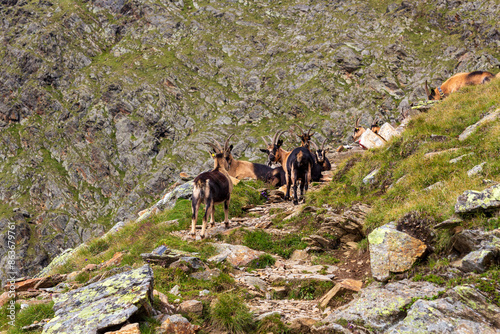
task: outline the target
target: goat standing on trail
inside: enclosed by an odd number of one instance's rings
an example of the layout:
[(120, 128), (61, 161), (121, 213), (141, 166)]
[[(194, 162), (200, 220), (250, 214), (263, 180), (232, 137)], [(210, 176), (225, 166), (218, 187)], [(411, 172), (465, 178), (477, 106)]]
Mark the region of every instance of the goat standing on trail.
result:
[(314, 164), (314, 159), (309, 149), (302, 147), (298, 147), (290, 152), (286, 151), (281, 148), (284, 140), (278, 139), (284, 131), (277, 131), (274, 136), (271, 144), (266, 143), (268, 149), (262, 149), (260, 150), (268, 155), (268, 162), (269, 167), (273, 163), (280, 163), (283, 167), (285, 171), (287, 187), (285, 197), (286, 201), (290, 199), (290, 189), (293, 183), (294, 197), (293, 202), (296, 206), (298, 203), (298, 197), (297, 193), (298, 181), (301, 181), (300, 188), (301, 195), (308, 190), (308, 185), (311, 180), (311, 171)]
[(427, 95), (429, 100), (439, 100), (467, 85), (474, 85), (483, 84), (490, 81), (495, 77), (492, 73), (485, 71), (476, 71), (472, 72), (464, 73), (459, 73), (454, 75), (444, 82), (441, 86), (436, 88), (429, 91), (427, 80), (426, 79), (425, 86), (425, 91)]
[(214, 214), (215, 210), (214, 205), (224, 203), (225, 228), (229, 227), (229, 206), (231, 193), (233, 188), (233, 184), (227, 171), (229, 168), (229, 164), (225, 154), (228, 150), (227, 141), (224, 150), (217, 141), (217, 146), (211, 143), (205, 143), (213, 148), (215, 154), (211, 154), (214, 159), (214, 170), (202, 173), (194, 179), (194, 183), (192, 199), (192, 223), (190, 235), (194, 237), (196, 234), (196, 226), (200, 204), (204, 201), (205, 207), (205, 213), (203, 219), (202, 230), (199, 237), (204, 238), (207, 226), (208, 215), (211, 215), (211, 227), (215, 226)]
[(328, 140), (326, 138), (319, 149), (317, 144), (313, 141), (311, 141), (312, 147), (316, 149), (313, 155), (315, 162), (312, 171), (312, 181), (320, 181), (322, 176), (322, 171), (327, 171), (331, 170), (331, 164), (329, 160), (326, 156), (328, 149), (324, 149), (325, 144)]
[(237, 160), (232, 156), (233, 145), (227, 146), (232, 134), (226, 141), (225, 145), (229, 149), (224, 153), (230, 166), (228, 170), (229, 175), (237, 179), (251, 178), (252, 179), (261, 180), (272, 185), (272, 186), (279, 187), (286, 184), (285, 173), (282, 167), (272, 168), (263, 164), (253, 163), (247, 161)]

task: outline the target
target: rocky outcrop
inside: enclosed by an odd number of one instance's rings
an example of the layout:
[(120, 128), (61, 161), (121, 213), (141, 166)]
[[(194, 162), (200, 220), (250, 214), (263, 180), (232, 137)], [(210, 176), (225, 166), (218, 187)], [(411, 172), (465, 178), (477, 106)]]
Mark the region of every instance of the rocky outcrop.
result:
[(66, 293), (54, 298), (55, 317), (43, 327), (43, 333), (96, 333), (101, 332), (107, 328), (125, 323), (130, 317), (144, 311), (144, 315), (151, 315), (153, 292), (153, 273), (148, 264), (137, 269), (116, 275), (104, 280)]

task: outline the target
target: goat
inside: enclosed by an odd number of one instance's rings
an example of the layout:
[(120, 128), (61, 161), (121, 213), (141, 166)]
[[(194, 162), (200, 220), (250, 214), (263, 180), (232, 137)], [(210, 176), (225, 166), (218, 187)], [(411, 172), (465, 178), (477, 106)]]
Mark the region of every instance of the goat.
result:
[(490, 81), (495, 77), (492, 73), (484, 71), (476, 71), (472, 72), (464, 73), (459, 73), (454, 75), (444, 82), (441, 86), (436, 88), (429, 91), (427, 80), (426, 79), (425, 86), (425, 91), (427, 95), (429, 100), (439, 100), (467, 85), (474, 85), (483, 84)]
[[(272, 186), (279, 187), (286, 184), (285, 173), (282, 167), (272, 168), (263, 164), (254, 163), (234, 159), (232, 153), (233, 145), (228, 146), (229, 140), (232, 136), (232, 134), (226, 141), (225, 145), (228, 149), (225, 152), (225, 156), (230, 166), (228, 172), (230, 176), (239, 179), (249, 178), (254, 179), (261, 180), (272, 185)], [(267, 141), (263, 138), (265, 142)]]
[(268, 159), (267, 163), (269, 166), (273, 163), (280, 163), (283, 167), (285, 171), (287, 187), (285, 197), (286, 201), (290, 199), (290, 189), (293, 183), (294, 197), (293, 202), (296, 206), (298, 203), (297, 189), (299, 179), (301, 182), (300, 189), (301, 195), (308, 190), (308, 185), (311, 180), (311, 171), (314, 164), (314, 159), (309, 149), (302, 147), (298, 147), (290, 152), (282, 149), (283, 140), (279, 138), (284, 131), (277, 131), (274, 136), (271, 144), (267, 144), (267, 149), (260, 149), (268, 155)]
[(313, 157), (315, 161), (312, 171), (312, 181), (316, 182), (321, 180), (322, 175), (322, 171), (327, 171), (331, 170), (331, 164), (326, 155), (328, 153), (328, 149), (324, 149), (325, 144), (328, 140), (326, 138), (319, 149), (317, 144), (313, 141), (311, 141), (312, 146), (315, 148), (315, 152), (313, 153)]
[(315, 125), (316, 124), (311, 125), (307, 132), (307, 133), (299, 126), (295, 124), (294, 124), (290, 130), (290, 134), (294, 134), (292, 129), (295, 127), (299, 128), (302, 133), (301, 135), (297, 134), (296, 134), (301, 140), (301, 146), (306, 148), (309, 149), (310, 141), (315, 132), (314, 132), (311, 134), (310, 132)]
[[(358, 141), (361, 136), (366, 130), (364, 127), (359, 126), (359, 120), (360, 120), (359, 116), (356, 120), (353, 136), (352, 137), (354, 142)], [(370, 130), (376, 134), (378, 136), (384, 141), (387, 141), (378, 133), (380, 130), (380, 126), (378, 125), (379, 119), (377, 116), (372, 123), (370, 127)]]
[(205, 213), (203, 219), (202, 230), (200, 234), (201, 238), (205, 238), (205, 233), (207, 226), (208, 215), (211, 215), (211, 227), (215, 227), (214, 211), (215, 213), (214, 205), (224, 203), (225, 228), (229, 227), (229, 206), (231, 194), (233, 188), (233, 184), (227, 171), (230, 166), (225, 154), (228, 149), (226, 144), (223, 150), (218, 142), (218, 147), (211, 143), (206, 144), (212, 147), (215, 153), (211, 155), (214, 159), (214, 169), (208, 172), (201, 173), (194, 180), (192, 200), (192, 223), (190, 235), (194, 237), (196, 234), (195, 230), (200, 206), (203, 200), (205, 205)]

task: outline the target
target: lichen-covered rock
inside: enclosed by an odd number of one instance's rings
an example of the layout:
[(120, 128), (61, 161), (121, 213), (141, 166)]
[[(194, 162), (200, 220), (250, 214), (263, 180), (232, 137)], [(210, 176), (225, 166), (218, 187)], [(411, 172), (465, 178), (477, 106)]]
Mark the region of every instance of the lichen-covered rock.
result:
[(415, 282), (407, 280), (403, 280), (395, 283), (389, 283), (384, 286), (380, 283), (374, 283), (361, 290), (360, 295), (348, 304), (337, 309), (324, 319), (323, 322), (334, 323), (342, 319), (352, 322), (361, 323), (381, 331), (385, 330), (395, 323), (399, 319), (405, 316), (404, 308), (410, 304), (414, 298), (428, 298), (436, 296), (444, 289), (434, 284), (427, 282)]
[(151, 310), (153, 286), (153, 273), (148, 264), (137, 269), (116, 275), (102, 281), (65, 293), (54, 298), (55, 317), (44, 326), (43, 333), (67, 334), (80, 333), (98, 333), (110, 327), (122, 324), (133, 315), (143, 310), (147, 315)]
[(366, 184), (373, 184), (375, 181), (375, 177), (376, 175), (379, 171), (379, 169), (374, 169), (376, 170), (371, 171), (368, 175), (363, 178), (363, 183)]
[(385, 333), (460, 333), (499, 333), (498, 327), (500, 318), (500, 309), (496, 306), (487, 302), (486, 298), (479, 291), (467, 286), (458, 286), (446, 293), (444, 297), (434, 300), (426, 300), (422, 299), (418, 300), (411, 306), (403, 320), (398, 323)]
[(455, 213), (470, 213), (478, 211), (500, 209), (500, 184), (498, 184), (493, 186), (482, 191), (467, 190), (463, 194), (459, 196), (455, 205)]
[(405, 233), (396, 230), (395, 226), (391, 222), (372, 231), (368, 236), (370, 255), (371, 270), (374, 278), (380, 281), (384, 281), (388, 279), (391, 272), (395, 273), (407, 271), (412, 266), (416, 259), (423, 255), (427, 247), (425, 243)]

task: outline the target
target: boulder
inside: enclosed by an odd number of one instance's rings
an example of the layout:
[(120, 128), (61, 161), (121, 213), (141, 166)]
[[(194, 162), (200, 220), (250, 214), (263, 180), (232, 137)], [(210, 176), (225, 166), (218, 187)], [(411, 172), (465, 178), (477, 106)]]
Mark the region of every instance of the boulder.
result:
[(249, 264), (249, 263), (265, 253), (260, 251), (253, 250), (248, 247), (240, 245), (222, 244), (215, 244), (214, 242), (213, 246), (215, 247), (219, 254), (212, 257), (207, 260), (210, 262), (214, 262), (219, 263), (225, 260), (235, 267), (241, 266), (243, 267)]
[(179, 312), (188, 314), (189, 313), (198, 314), (196, 315), (201, 315), (203, 311), (203, 304), (201, 301), (195, 300), (189, 300), (182, 302), (179, 306)]
[(468, 177), (473, 177), (477, 175), (482, 173), (483, 171), (483, 166), (487, 163), (485, 162), (484, 162), (480, 164), (475, 166), (467, 172)]
[(382, 333), (405, 315), (404, 308), (411, 304), (417, 298), (428, 298), (436, 296), (445, 289), (428, 282), (415, 282), (408, 280), (401, 281), (387, 284), (385, 286), (380, 283), (374, 283), (363, 289), (353, 301), (346, 305), (342, 306), (334, 311), (323, 320), (324, 323), (334, 323), (342, 319), (346, 320), (353, 323), (360, 323), (364, 326), (369, 326)]
[(385, 141), (376, 134), (369, 129), (363, 132), (363, 133), (358, 141), (358, 142), (362, 147), (366, 149), (370, 149), (380, 147), (384, 145)]
[(56, 333), (60, 334), (69, 333), (95, 333), (102, 332), (109, 328), (125, 323), (131, 316), (139, 314), (151, 315), (153, 284), (153, 273), (148, 264), (137, 269), (115, 275), (107, 279), (54, 297), (54, 305), (55, 317), (43, 327), (43, 333)]
[(178, 314), (176, 314), (167, 317), (162, 323), (160, 328), (156, 329), (158, 334), (168, 334), (172, 333), (179, 334), (193, 334), (197, 332), (200, 327), (196, 325), (192, 325), (186, 318)]
[(364, 178), (363, 179), (363, 183), (366, 184), (371, 184), (375, 183), (375, 177), (376, 175), (379, 171), (379, 169), (376, 169), (372, 171)]
[(455, 213), (471, 213), (479, 211), (494, 210), (500, 209), (500, 184), (498, 184), (493, 186), (482, 191), (467, 190), (463, 194), (459, 196), (455, 205)]
[(167, 210), (173, 208), (176, 202), (179, 198), (183, 198), (188, 199), (192, 196), (193, 186), (193, 181), (189, 181), (177, 187), (163, 196), (164, 197), (153, 206), (156, 207), (161, 211)]
[(484, 296), (476, 290), (467, 286), (459, 286), (446, 293), (446, 298), (442, 298), (434, 300), (429, 300), (419, 299), (408, 310), (405, 318), (385, 332), (390, 334), (404, 333), (498, 333), (498, 326), (500, 318), (500, 308), (492, 304), (489, 304)]
[(466, 255), (460, 262), (459, 269), (465, 272), (475, 272), (482, 273), (486, 271), (493, 264), (498, 261), (498, 255), (499, 251), (489, 250), (476, 250), (478, 251), (473, 251)]
[(417, 259), (423, 255), (427, 248), (425, 243), (405, 233), (398, 231), (392, 222), (376, 229), (368, 235), (370, 254), (370, 258), (372, 274), (374, 278), (380, 281), (384, 281), (388, 279), (391, 272), (396, 273), (403, 272), (409, 269)]
[(107, 333), (105, 334), (141, 334), (140, 328), (138, 323), (132, 323), (134, 324), (129, 324), (116, 331), (105, 332)]

